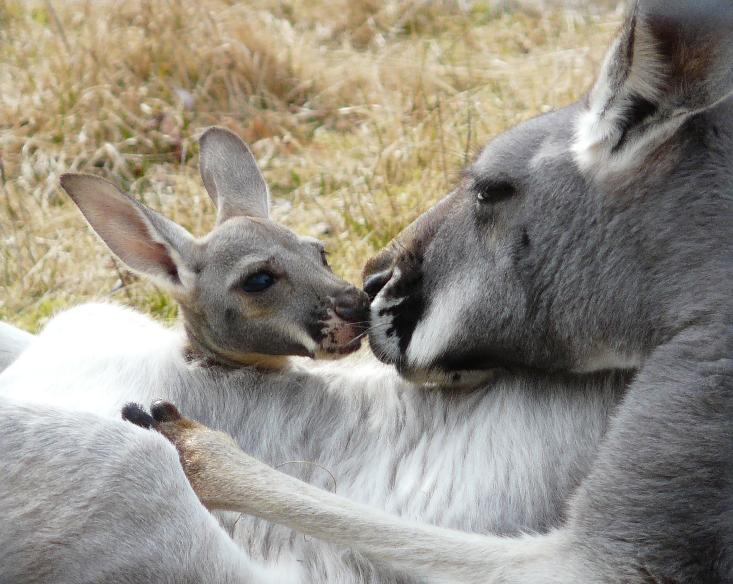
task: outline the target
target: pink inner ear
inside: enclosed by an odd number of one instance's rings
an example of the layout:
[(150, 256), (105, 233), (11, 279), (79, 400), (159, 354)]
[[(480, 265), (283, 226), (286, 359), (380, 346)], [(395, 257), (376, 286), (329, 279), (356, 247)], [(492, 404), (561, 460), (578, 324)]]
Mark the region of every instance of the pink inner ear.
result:
[(158, 244), (158, 246), (162, 251), (165, 255), (165, 259), (161, 259), (161, 266), (163, 266), (170, 278), (177, 284), (181, 284), (179, 273), (177, 267), (171, 258), (166, 249), (162, 245)]
[(138, 210), (131, 206), (124, 200), (109, 199), (103, 207), (98, 209), (91, 208), (87, 209), (89, 221), (113, 252), (132, 268), (151, 275), (165, 275), (176, 284), (181, 284), (178, 269), (165, 245), (155, 240), (151, 234), (151, 229)]
[(167, 249), (163, 244), (157, 242), (137, 240), (130, 242), (130, 246), (134, 248), (133, 252), (142, 258), (147, 258), (153, 271), (164, 271), (175, 284), (180, 284), (180, 280), (178, 270)]

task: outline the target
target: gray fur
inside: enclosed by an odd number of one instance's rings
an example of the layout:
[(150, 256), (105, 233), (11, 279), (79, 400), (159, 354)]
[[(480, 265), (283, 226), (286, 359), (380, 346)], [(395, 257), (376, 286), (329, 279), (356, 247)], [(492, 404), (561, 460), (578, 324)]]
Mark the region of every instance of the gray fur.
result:
[(0, 373), (10, 365), (30, 344), (34, 337), (26, 332), (5, 323), (0, 322)]
[(207, 191), (218, 208), (217, 222), (221, 223), (232, 217), (239, 216), (247, 216), (265, 219), (269, 218), (269, 194), (267, 186), (256, 162), (249, 149), (239, 137), (221, 128), (212, 128), (201, 136), (200, 172)]
[[(119, 420), (103, 419), (95, 415), (14, 403), (0, 397), (3, 471), (0, 481), (0, 541), (0, 580), (1, 584), (64, 583), (127, 584), (149, 582), (169, 584), (194, 584), (198, 582), (244, 583), (264, 580), (266, 570), (248, 563), (208, 513), (200, 505), (181, 470), (175, 451), (156, 435)], [(97, 453), (103, 451), (107, 464), (92, 464)]]
[[(367, 357), (331, 364), (312, 364), (296, 360), (247, 364), (248, 354), (221, 350), (245, 337), (255, 353), (270, 357), (289, 349), (277, 332), (265, 344), (271, 321), (310, 305), (314, 287), (350, 289), (325, 268), (313, 269), (319, 247), (264, 219), (228, 218), (201, 241), (97, 178), (66, 174), (64, 185), (106, 243), (133, 267), (167, 287), (181, 302), (185, 331), (169, 330), (134, 312), (110, 305), (86, 305), (57, 316), (0, 377), (2, 417), (17, 423), (0, 429), (0, 446), (9, 471), (0, 483), (3, 518), (25, 517), (41, 505), (51, 513), (32, 522), (17, 522), (0, 543), (7, 578), (43, 582), (115, 580), (145, 583), (156, 569), (164, 580), (193, 579), (211, 567), (211, 579), (231, 582), (261, 572), (261, 581), (309, 581), (390, 583), (415, 581), (416, 575), (338, 546), (295, 535), (291, 529), (248, 516), (222, 514), (219, 521), (244, 549), (240, 553), (221, 543), (223, 531), (202, 520), (202, 506), (180, 491), (180, 474), (170, 477), (169, 462), (162, 464), (154, 434), (144, 443), (114, 420), (125, 402), (171, 399), (187, 414), (235, 436), (239, 445), (268, 464), (327, 489), (337, 488), (338, 494), (403, 516), (474, 532), (516, 534), (526, 530), (546, 532), (562, 522), (565, 502), (586, 474), (625, 384), (623, 374), (539, 377), (530, 372), (499, 376), (490, 384), (460, 395), (451, 388), (423, 390)], [(241, 323), (218, 323), (228, 307), (244, 301), (231, 285), (249, 265), (252, 250), (267, 249), (287, 270), (293, 293), (271, 297), (272, 311), (241, 311)], [(81, 572), (68, 571), (84, 548), (106, 549)], [(140, 548), (140, 533), (152, 554), (162, 557), (154, 567)], [(37, 556), (49, 557), (47, 571), (33, 572)], [(249, 151), (237, 145), (229, 150), (234, 163)], [(114, 508), (116, 499), (126, 510), (138, 503), (142, 517)], [(189, 552), (197, 538), (204, 542), (199, 554)], [(48, 539), (35, 535), (50, 520)], [(114, 547), (132, 550), (115, 559)], [(211, 341), (209, 327), (226, 341)], [(171, 533), (178, 534), (178, 548), (171, 547)], [(57, 541), (65, 551), (60, 558), (54, 554)], [(181, 525), (189, 522), (194, 533), (183, 532)], [(50, 449), (38, 446), (53, 435)], [(332, 300), (336, 312), (344, 293)], [(82, 410), (103, 418), (74, 415)], [(23, 460), (35, 459), (30, 473)], [(168, 520), (171, 507), (182, 509)]]

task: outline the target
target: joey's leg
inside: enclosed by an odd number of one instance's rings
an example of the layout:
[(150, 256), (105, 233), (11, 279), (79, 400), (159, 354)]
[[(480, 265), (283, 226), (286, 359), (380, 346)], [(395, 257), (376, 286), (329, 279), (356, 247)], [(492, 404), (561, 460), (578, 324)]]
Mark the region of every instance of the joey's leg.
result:
[(196, 498), (180, 467), (176, 451), (162, 437), (118, 420), (0, 399), (0, 570), (0, 583), (142, 583), (156, 582), (172, 584), (202, 582), (275, 584), (295, 581), (297, 575), (282, 574), (256, 564), (238, 548)]

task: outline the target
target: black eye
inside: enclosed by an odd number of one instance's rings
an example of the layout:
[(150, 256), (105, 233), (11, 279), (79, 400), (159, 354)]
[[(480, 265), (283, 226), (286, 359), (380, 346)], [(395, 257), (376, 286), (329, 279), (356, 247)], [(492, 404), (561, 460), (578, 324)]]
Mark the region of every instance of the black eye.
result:
[(275, 277), (270, 273), (266, 271), (260, 271), (249, 276), (241, 283), (240, 287), (244, 292), (253, 293), (264, 291), (275, 283)]
[(473, 190), (476, 194), (476, 199), (479, 203), (494, 204), (510, 198), (516, 194), (516, 189), (514, 185), (506, 181), (500, 181), (481, 179), (477, 179), (473, 185)]

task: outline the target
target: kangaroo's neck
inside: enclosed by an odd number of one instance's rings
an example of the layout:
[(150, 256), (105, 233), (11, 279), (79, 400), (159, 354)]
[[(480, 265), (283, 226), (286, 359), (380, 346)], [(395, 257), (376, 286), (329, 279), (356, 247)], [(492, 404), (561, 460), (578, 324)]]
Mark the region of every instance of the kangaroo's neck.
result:
[(259, 353), (250, 353), (242, 354), (213, 349), (199, 337), (194, 328), (184, 322), (183, 327), (186, 337), (186, 342), (183, 348), (183, 355), (186, 361), (202, 367), (219, 367), (233, 369), (245, 367), (252, 367), (264, 370), (275, 371), (284, 369), (288, 366), (289, 360), (288, 356), (280, 355), (270, 355)]

